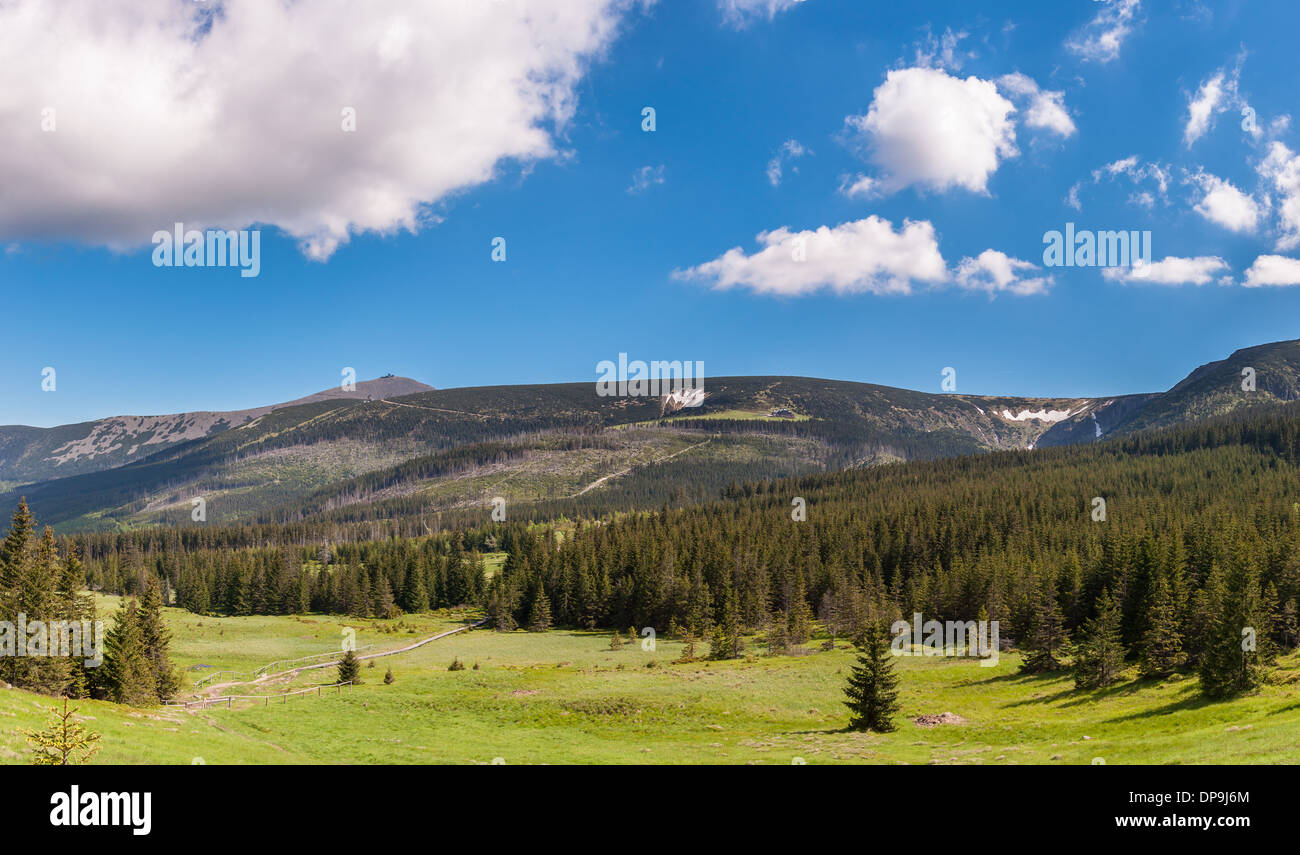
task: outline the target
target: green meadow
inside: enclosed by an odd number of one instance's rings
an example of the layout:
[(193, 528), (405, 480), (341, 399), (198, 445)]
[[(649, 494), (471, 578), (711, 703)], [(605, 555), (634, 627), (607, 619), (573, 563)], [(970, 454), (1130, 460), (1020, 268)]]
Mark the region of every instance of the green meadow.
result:
[[(770, 657), (753, 641), (746, 659), (676, 664), (682, 645), (660, 638), (653, 652), (632, 641), (613, 651), (608, 632), (501, 633), (480, 629), (436, 641), (416, 650), (362, 664), (364, 683), (339, 693), (236, 702), (232, 709), (136, 709), (98, 701), (77, 701), (88, 726), (104, 735), (95, 763), (656, 763), (847, 763), (992, 764), (1261, 763), (1300, 762), (1300, 653), (1283, 659), (1271, 682), (1255, 695), (1217, 704), (1200, 700), (1195, 677), (1134, 681), (1091, 692), (1076, 692), (1069, 676), (1030, 677), (1017, 674), (1018, 656), (1005, 653), (991, 669), (971, 659), (911, 657), (896, 658), (903, 709), (892, 734), (848, 733), (840, 694), (854, 655), (846, 644), (825, 652), (816, 640), (801, 654)], [(173, 656), (188, 685), (215, 669), (250, 670), (270, 661), (337, 649), (344, 627), (355, 628), (357, 644), (392, 650), (475, 616), (449, 612), (387, 620), (352, 620), (329, 616), (212, 618), (168, 608)], [(16, 689), (0, 691), (0, 761), (25, 763), (26, 744), (19, 729), (40, 726), (53, 700)], [(334, 667), (227, 690), (230, 694), (274, 695), (335, 682)], [(919, 727), (913, 718), (949, 712), (965, 722)], [(453, 659), (463, 662), (465, 670), (448, 671)], [(382, 683), (390, 665), (396, 682)]]

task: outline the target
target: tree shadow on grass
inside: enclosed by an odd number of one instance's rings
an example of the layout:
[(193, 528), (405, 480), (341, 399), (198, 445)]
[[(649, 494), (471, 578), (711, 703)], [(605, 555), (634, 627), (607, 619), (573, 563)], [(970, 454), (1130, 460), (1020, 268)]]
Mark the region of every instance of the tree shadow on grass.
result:
[(1116, 683), (1106, 687), (1085, 690), (1073, 689), (1066, 693), (1077, 697), (1061, 706), (1065, 707), (1075, 707), (1104, 701), (1113, 698), (1130, 696), (1145, 688), (1153, 685), (1160, 681), (1152, 679), (1136, 679)]
[(1206, 698), (1198, 694), (1157, 707), (1107, 719), (1105, 723), (1120, 723), (1155, 718), (1182, 712), (1188, 712), (1224, 703), (1233, 699), (1218, 700)]

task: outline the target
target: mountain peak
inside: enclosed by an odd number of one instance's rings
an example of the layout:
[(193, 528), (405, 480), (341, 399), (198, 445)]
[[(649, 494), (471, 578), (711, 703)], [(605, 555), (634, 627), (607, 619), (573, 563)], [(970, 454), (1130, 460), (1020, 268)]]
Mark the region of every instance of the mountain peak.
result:
[(410, 378), (387, 374), (381, 377), (370, 380), (356, 382), (353, 389), (346, 390), (341, 386), (323, 390), (308, 396), (272, 406), (271, 410), (334, 399), (347, 400), (376, 400), (426, 392), (435, 391), (435, 387)]

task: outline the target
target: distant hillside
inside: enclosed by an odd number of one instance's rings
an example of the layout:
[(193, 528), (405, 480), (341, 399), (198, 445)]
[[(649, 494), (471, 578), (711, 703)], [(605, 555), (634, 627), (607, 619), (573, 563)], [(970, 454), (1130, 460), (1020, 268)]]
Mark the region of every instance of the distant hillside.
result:
[[(0, 494), (1, 504), (25, 494), (45, 519), (65, 529), (99, 529), (157, 524), (188, 524), (192, 499), (204, 498), (210, 522), (368, 521), (446, 512), (478, 514), (498, 496), (522, 513), (581, 514), (708, 500), (737, 483), (998, 450), (1084, 444), (1300, 398), (1300, 341), (1251, 347), (1197, 369), (1168, 392), (1095, 398), (1030, 398), (926, 393), (871, 384), (800, 377), (707, 377), (705, 403), (664, 416), (658, 397), (601, 397), (592, 382), (435, 390), (402, 377), (360, 383), (350, 395), (330, 390), (295, 401), (236, 413), (195, 413), (147, 420), (130, 417), (47, 430), (0, 428), (0, 480), (21, 481), (43, 470), (70, 476), (34, 481)], [(1242, 391), (1242, 369), (1253, 368), (1257, 391)]]
[[(1266, 344), (1237, 350), (1225, 359), (1202, 365), (1168, 391), (1150, 401), (1121, 427), (1123, 433), (1187, 423), (1229, 413), (1240, 408), (1300, 400), (1300, 340)], [(1255, 387), (1253, 391), (1243, 389), (1247, 368), (1253, 373)]]
[(47, 429), (24, 426), (0, 426), (0, 482), (29, 483), (110, 469), (138, 460), (181, 443), (210, 436), (246, 423), (273, 410), (326, 400), (344, 399), (363, 400), (397, 396), (432, 390), (430, 386), (408, 378), (386, 377), (357, 383), (355, 390), (329, 389), (292, 401), (243, 410), (220, 412), (207, 411), (151, 416), (119, 416)]

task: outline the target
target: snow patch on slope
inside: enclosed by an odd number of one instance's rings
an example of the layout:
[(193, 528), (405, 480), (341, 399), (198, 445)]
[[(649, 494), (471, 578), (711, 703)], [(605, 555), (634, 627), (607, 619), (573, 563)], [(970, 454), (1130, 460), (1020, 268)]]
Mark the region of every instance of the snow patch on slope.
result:
[(1005, 420), (1014, 421), (1036, 420), (1056, 423), (1071, 417), (1072, 411), (1050, 410), (1041, 409), (1036, 411), (1022, 410), (1018, 413), (1013, 415), (1009, 410), (1005, 409), (1000, 414)]

